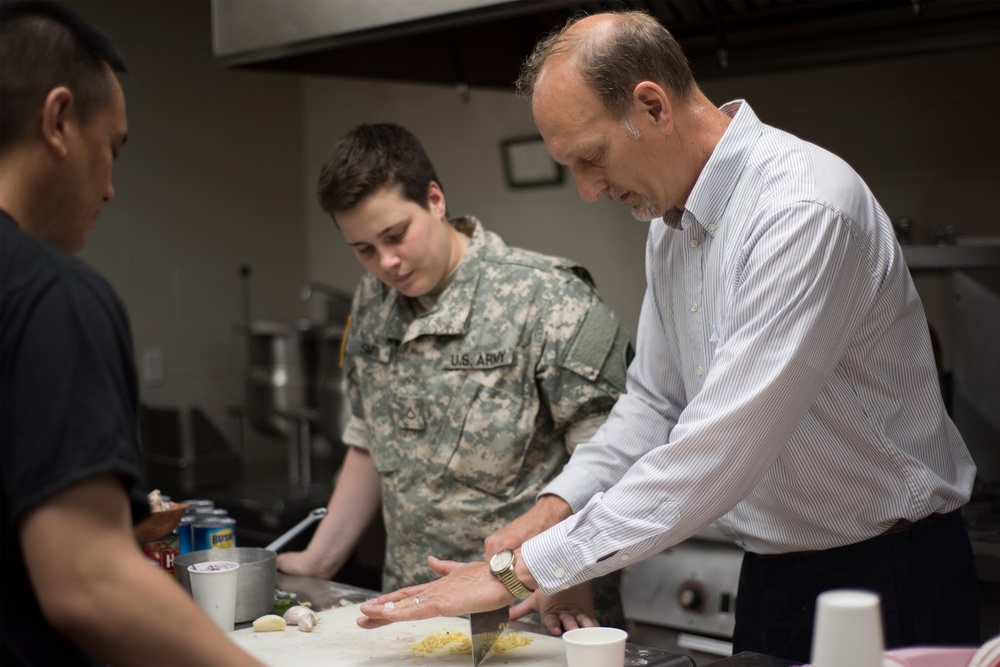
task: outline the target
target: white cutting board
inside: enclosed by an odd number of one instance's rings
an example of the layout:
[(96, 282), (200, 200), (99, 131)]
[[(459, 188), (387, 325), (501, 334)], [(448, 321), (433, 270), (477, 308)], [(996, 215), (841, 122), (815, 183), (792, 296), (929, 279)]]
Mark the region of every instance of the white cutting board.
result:
[[(409, 667), (472, 666), (472, 656), (467, 653), (436, 652), (422, 657), (411, 652), (410, 645), (419, 643), (427, 637), (445, 630), (470, 634), (469, 620), (461, 618), (440, 618), (398, 623), (374, 630), (362, 629), (355, 624), (360, 612), (356, 605), (319, 612), (321, 619), (310, 634), (290, 625), (280, 632), (257, 632), (250, 628), (235, 631), (229, 635), (237, 644), (268, 665), (274, 667), (340, 667), (405, 665)], [(532, 644), (489, 655), (480, 667), (499, 667), (503, 665), (522, 667), (567, 667), (565, 648), (561, 639), (547, 635), (520, 632), (532, 638)]]

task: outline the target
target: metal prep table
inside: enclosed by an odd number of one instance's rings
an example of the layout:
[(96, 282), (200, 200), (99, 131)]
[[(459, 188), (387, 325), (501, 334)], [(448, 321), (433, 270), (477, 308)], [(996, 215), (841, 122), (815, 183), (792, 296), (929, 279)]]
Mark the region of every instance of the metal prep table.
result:
[(800, 663), (779, 658), (772, 657), (757, 653), (749, 652), (741, 652), (732, 656), (719, 661), (710, 663), (707, 667), (790, 667), (794, 665), (799, 665)]

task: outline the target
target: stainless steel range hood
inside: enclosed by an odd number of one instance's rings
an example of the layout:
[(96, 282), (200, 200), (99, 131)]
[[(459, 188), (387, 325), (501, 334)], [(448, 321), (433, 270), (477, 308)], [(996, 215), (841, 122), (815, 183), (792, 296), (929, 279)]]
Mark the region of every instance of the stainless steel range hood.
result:
[(524, 14), (574, 4), (571, 0), (330, 0), (212, 0), (214, 53), (235, 63), (244, 60), (248, 62), (387, 38), (406, 34), (421, 33)]
[[(507, 86), (512, 82), (519, 64), (539, 36), (554, 26), (560, 10), (575, 4), (573, 0), (212, 0), (213, 42), (214, 53), (226, 66), (267, 68), (314, 73), (444, 83), (473, 82), (478, 85)], [(539, 15), (543, 16), (534, 31), (517, 30), (520, 40), (508, 32), (498, 45), (494, 39), (484, 40), (483, 29), (492, 37), (499, 26)]]
[(601, 11), (606, 6), (642, 9), (661, 19), (683, 46), (699, 79), (918, 53), (1000, 44), (1000, 2), (969, 0), (619, 0), (612, 3), (574, 0), (212, 0), (214, 52), (225, 66), (413, 82), (510, 88), (522, 62), (539, 38), (576, 13)]

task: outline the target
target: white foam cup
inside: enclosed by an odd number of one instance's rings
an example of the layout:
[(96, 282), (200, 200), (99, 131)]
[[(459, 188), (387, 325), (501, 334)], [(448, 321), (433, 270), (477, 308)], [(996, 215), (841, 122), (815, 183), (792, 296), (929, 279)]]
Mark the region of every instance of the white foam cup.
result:
[(884, 644), (879, 595), (868, 591), (843, 589), (827, 591), (817, 597), (812, 646), (811, 661), (813, 667), (881, 667)]
[(624, 630), (608, 627), (589, 627), (571, 630), (566, 632), (562, 635), (566, 648), (568, 667), (623, 667), (624, 663), (625, 645), (627, 634)]
[(188, 569), (193, 599), (223, 631), (230, 632), (234, 630), (238, 563), (225, 561), (210, 561), (190, 565)]

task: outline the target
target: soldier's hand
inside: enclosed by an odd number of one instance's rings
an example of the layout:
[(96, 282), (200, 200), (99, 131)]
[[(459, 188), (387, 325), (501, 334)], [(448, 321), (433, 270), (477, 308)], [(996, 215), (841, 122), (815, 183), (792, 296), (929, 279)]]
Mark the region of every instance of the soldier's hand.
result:
[(520, 618), (532, 612), (539, 612), (543, 626), (553, 635), (558, 636), (566, 631), (582, 627), (594, 627), (598, 625), (595, 612), (590, 582), (586, 582), (549, 596), (538, 590), (529, 598), (511, 608), (510, 613), (512, 619)]
[(536, 503), (534, 507), (498, 531), (487, 537), (484, 542), (485, 556), (488, 559), (498, 552), (506, 548), (515, 549), (520, 547), (522, 543), (558, 523), (572, 514), (571, 508), (562, 498), (552, 495), (543, 495)]

